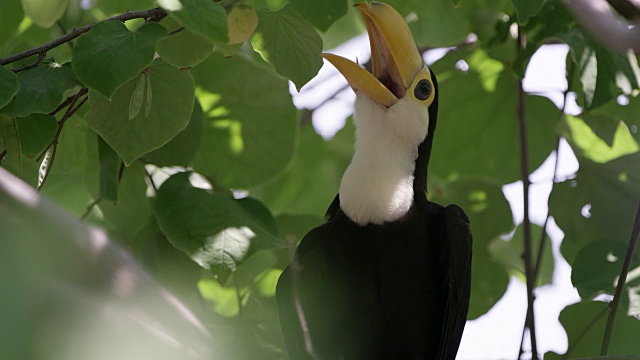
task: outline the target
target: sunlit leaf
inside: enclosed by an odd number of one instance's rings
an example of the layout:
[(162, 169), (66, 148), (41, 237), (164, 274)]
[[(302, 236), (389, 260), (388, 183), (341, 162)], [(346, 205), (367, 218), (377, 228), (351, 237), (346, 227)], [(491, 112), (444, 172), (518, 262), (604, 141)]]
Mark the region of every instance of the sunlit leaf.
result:
[(137, 85), (136, 79), (131, 80), (116, 90), (111, 100), (91, 90), (89, 94), (89, 101), (90, 109), (86, 114), (84, 118), (88, 125), (102, 137), (120, 156), (128, 165), (143, 155), (164, 145), (187, 126), (193, 109), (194, 95), (194, 86), (193, 79), (189, 71), (179, 70), (167, 64), (160, 60), (156, 60), (149, 68), (147, 75), (150, 79), (153, 96), (152, 105), (147, 117), (142, 111), (133, 119), (129, 120), (129, 109), (131, 100)]
[(242, 43), (249, 39), (258, 25), (258, 17), (255, 9), (244, 5), (234, 6), (228, 15), (229, 37), (229, 44), (235, 44)]
[(52, 26), (58, 20), (62, 17), (67, 7), (69, 0), (22, 0), (22, 4), (26, 15), (36, 24), (41, 27), (48, 28)]
[(279, 74), (291, 80), (296, 86), (298, 90), (318, 73), (323, 63), (321, 56), (322, 46), (322, 40), (314, 28), (301, 17), (292, 6), (288, 5), (276, 12), (264, 10), (258, 10), (259, 24), (251, 41), (254, 49), (268, 62), (272, 65)]
[(263, 215), (269, 211), (263, 207), (256, 208), (255, 203), (248, 207), (241, 205), (239, 200), (192, 186), (189, 181), (190, 173), (178, 173), (165, 182), (159, 190), (154, 210), (155, 216), (162, 231), (173, 245), (184, 252), (203, 268), (210, 269), (214, 274), (225, 276), (232, 272), (255, 251), (287, 246), (267, 224)]
[[(210, 55), (214, 48), (214, 42), (205, 36), (185, 28), (181, 31), (159, 40), (157, 46), (157, 53), (168, 63), (176, 67), (183, 68), (192, 67), (202, 62)], [(160, 22), (170, 32), (178, 30), (181, 25), (171, 17), (167, 17)]]
[(259, 65), (239, 56), (226, 59), (220, 54), (215, 53), (203, 63), (193, 69), (194, 75), (202, 89), (198, 96), (205, 113), (203, 141), (194, 161), (195, 170), (205, 175), (212, 176), (226, 186), (234, 188), (246, 188), (268, 181), (286, 168), (292, 158), (297, 138), (298, 127), (296, 113), (286, 81)]
[[(477, 51), (466, 57), (464, 53), (450, 53), (432, 67), (439, 81), (439, 105), (437, 125), (429, 170), (448, 180), (461, 175), (476, 175), (496, 178), (505, 183), (516, 181), (520, 178), (520, 169), (518, 123), (516, 108), (517, 102), (516, 79), (504, 71), (496, 72), (495, 60), (477, 57)], [(557, 136), (554, 130), (561, 117), (561, 113), (552, 102), (542, 96), (525, 95), (526, 124), (529, 138), (536, 141), (529, 141), (529, 167), (534, 169), (541, 165), (555, 147), (557, 142)], [(461, 56), (476, 62), (469, 62), (469, 71), (465, 73), (452, 67)]]
[(571, 144), (573, 151), (590, 160), (601, 163), (604, 163), (624, 155), (631, 154), (640, 151), (640, 147), (634, 138), (625, 123), (609, 115), (586, 115), (583, 119), (567, 115), (560, 124), (559, 128), (561, 133), (567, 140)]
[(73, 70), (84, 85), (110, 99), (115, 90), (123, 84), (137, 76), (142, 70), (151, 64), (155, 51), (156, 43), (163, 37), (168, 36), (165, 28), (157, 23), (153, 22), (146, 23), (135, 31), (129, 31), (121, 21), (105, 21), (97, 24), (88, 32), (78, 37), (73, 50)]
[(194, 32), (202, 35), (213, 41), (220, 41), (224, 42), (228, 41), (227, 16), (221, 5), (215, 2), (206, 0), (165, 0), (159, 2), (160, 6), (171, 12), (186, 28)]

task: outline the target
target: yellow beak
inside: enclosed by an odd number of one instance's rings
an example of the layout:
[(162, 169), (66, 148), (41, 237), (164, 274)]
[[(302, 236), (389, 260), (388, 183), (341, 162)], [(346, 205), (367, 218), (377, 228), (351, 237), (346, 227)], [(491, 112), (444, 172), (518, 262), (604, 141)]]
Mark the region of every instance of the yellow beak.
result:
[(360, 3), (354, 5), (364, 18), (369, 36), (372, 58), (372, 73), (368, 72), (357, 64), (345, 58), (332, 54), (323, 54), (323, 57), (335, 66), (347, 80), (354, 91), (361, 91), (381, 105), (389, 108), (405, 95), (415, 76), (424, 66), (423, 59), (418, 51), (410, 31), (403, 17), (392, 7), (383, 3), (375, 2), (370, 4)]

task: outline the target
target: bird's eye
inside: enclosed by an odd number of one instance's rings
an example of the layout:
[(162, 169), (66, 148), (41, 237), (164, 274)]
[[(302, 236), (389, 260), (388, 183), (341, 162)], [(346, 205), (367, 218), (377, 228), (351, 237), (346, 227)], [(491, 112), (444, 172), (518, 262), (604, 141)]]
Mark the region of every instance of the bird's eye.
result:
[(431, 93), (432, 89), (432, 87), (428, 80), (424, 79), (423, 79), (419, 81), (414, 90), (414, 94), (416, 98), (420, 100), (424, 100), (428, 99)]

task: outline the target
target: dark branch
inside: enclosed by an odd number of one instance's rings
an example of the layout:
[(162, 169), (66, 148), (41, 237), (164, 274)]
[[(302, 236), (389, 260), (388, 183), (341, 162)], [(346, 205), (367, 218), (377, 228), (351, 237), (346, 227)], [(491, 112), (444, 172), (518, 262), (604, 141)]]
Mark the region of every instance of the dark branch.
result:
[(124, 21), (139, 18), (148, 19), (154, 21), (159, 21), (168, 15), (162, 8), (154, 8), (150, 9), (128, 12), (101, 21), (92, 23), (79, 28), (75, 28), (70, 32), (61, 37), (42, 45), (5, 58), (0, 58), (0, 67), (31, 56), (44, 54), (48, 51), (67, 42), (68, 42), (87, 32), (98, 23), (111, 20)]
[(40, 53), (39, 55), (38, 53), (38, 58), (33, 62), (29, 64), (23, 66), (19, 68), (13, 70), (14, 73), (16, 73), (32, 68), (36, 66), (46, 57), (46, 53)]
[(73, 99), (62, 118), (58, 123), (58, 128), (54, 137), (45, 149), (36, 159), (37, 163), (47, 152), (53, 145), (53, 149), (49, 160), (46, 165), (46, 169), (43, 178), (38, 187), (38, 191), (40, 191), (44, 185), (47, 178), (53, 166), (53, 164), (57, 150), (58, 141), (63, 127), (67, 120), (87, 101), (88, 97), (84, 97), (78, 104), (78, 105), (74, 107), (79, 98), (86, 94), (89, 90), (86, 88), (81, 88), (76, 94)]
[(5, 155), (6, 157), (7, 152), (6, 148), (1, 151), (0, 152), (0, 165), (2, 164), (2, 160), (3, 162)]
[[(528, 141), (527, 136), (524, 92), (522, 79), (518, 79), (517, 110), (517, 118), (519, 129), (520, 161), (521, 165), (521, 179), (523, 183), (523, 192), (524, 214), (523, 224), (524, 242), (524, 255), (523, 253), (527, 290), (527, 311), (525, 325), (529, 330), (531, 344), (532, 360), (538, 359), (534, 311), (534, 296), (533, 291), (535, 286), (532, 263), (531, 234), (531, 225), (529, 217), (529, 188), (530, 184), (529, 177), (528, 152)], [(518, 30), (518, 50), (525, 47), (525, 40), (521, 29)], [(521, 346), (520, 357), (522, 354), (522, 348)]]
[(87, 98), (84, 98), (78, 106), (74, 108), (75, 104), (79, 98), (88, 92), (88, 88), (81, 88), (73, 97), (67, 110), (61, 119), (58, 123), (58, 128), (56, 134), (52, 140), (36, 159), (36, 161), (40, 161), (40, 160), (52, 146), (58, 145), (59, 136), (65, 123), (79, 108), (85, 102)]
[(182, 26), (178, 28), (177, 29), (170, 32), (169, 35), (173, 35), (180, 32), (184, 30), (185, 28), (186, 27)]
[(636, 18), (640, 17), (640, 4), (637, 0), (633, 1), (621, 0), (607, 0), (608, 3), (621, 15), (625, 18), (630, 20)]
[(634, 255), (639, 235), (640, 235), (640, 203), (639, 201), (634, 223), (627, 250), (614, 295), (613, 300), (609, 303), (608, 312), (608, 316), (600, 352), (601, 357), (607, 355), (612, 334), (617, 310), (625, 285), (630, 266)]

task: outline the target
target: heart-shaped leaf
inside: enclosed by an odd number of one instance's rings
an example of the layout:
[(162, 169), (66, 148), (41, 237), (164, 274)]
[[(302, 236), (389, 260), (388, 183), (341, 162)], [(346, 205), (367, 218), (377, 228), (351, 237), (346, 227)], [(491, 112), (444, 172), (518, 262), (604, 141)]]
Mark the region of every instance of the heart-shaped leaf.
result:
[(47, 61), (33, 68), (18, 73), (17, 77), (20, 84), (20, 88), (8, 105), (0, 110), (1, 113), (11, 116), (24, 117), (33, 113), (48, 113), (54, 110), (61, 102), (65, 92), (79, 84), (69, 63), (59, 64), (54, 61)]
[(128, 165), (143, 155), (164, 145), (186, 127), (189, 121), (193, 107), (195, 86), (189, 70), (179, 70), (165, 63), (161, 59), (157, 59), (148, 69), (148, 76), (150, 85), (145, 85), (147, 92), (152, 91), (151, 107), (145, 102), (144, 111), (139, 111), (133, 119), (129, 119), (131, 100), (135, 93), (137, 85), (137, 79), (132, 79), (117, 90), (113, 95), (111, 100), (94, 91), (89, 91), (89, 98), (90, 110), (85, 114), (84, 118), (88, 125), (102, 137), (120, 156), (124, 161)]
[(19, 91), (20, 85), (17, 77), (14, 72), (4, 67), (0, 67), (0, 108), (1, 108), (8, 104)]
[(119, 86), (133, 78), (153, 61), (156, 44), (161, 38), (167, 36), (167, 31), (161, 24), (150, 22), (143, 25), (135, 31), (129, 31), (121, 21), (105, 21), (97, 24), (88, 32), (79, 37), (74, 47), (72, 65), (79, 80), (86, 86), (109, 98)]
[(174, 246), (188, 255), (201, 266), (212, 271), (216, 274), (223, 275), (235, 271), (239, 265), (255, 251), (287, 247), (286, 243), (278, 237), (275, 221), (268, 210), (259, 202), (250, 198), (239, 200), (203, 189), (193, 187), (189, 180), (191, 174), (186, 172), (174, 175), (165, 182), (159, 190), (154, 208), (154, 214), (162, 231)]

